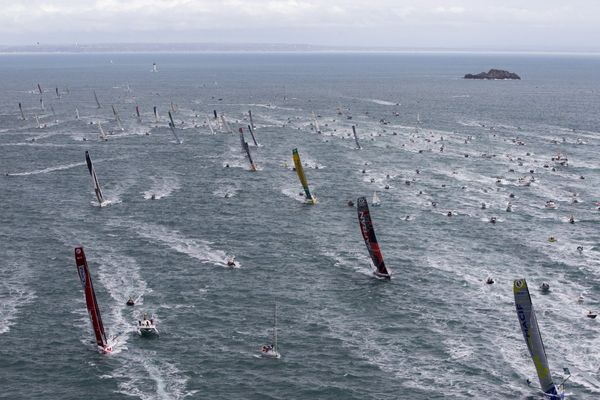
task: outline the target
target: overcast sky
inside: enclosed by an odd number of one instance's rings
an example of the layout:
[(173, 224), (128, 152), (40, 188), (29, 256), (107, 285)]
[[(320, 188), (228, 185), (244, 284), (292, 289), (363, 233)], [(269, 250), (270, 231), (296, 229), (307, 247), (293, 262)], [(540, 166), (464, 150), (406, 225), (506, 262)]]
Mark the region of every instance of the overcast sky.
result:
[(174, 42), (289, 43), (343, 46), (376, 46), (410, 48), (486, 49), (579, 51), (600, 50), (600, 0), (457, 0), (453, 1), (431, 0), (411, 1), (397, 0), (96, 0), (0, 0), (0, 45), (89, 43)]

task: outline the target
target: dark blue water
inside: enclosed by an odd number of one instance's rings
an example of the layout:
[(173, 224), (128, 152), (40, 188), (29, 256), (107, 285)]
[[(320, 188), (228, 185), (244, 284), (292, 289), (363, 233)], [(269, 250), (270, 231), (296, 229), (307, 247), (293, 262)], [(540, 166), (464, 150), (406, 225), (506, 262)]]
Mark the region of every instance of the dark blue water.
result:
[[(535, 373), (514, 310), (512, 281), (524, 277), (528, 280), (552, 371), (558, 383), (566, 366), (574, 373), (566, 388), (573, 398), (593, 398), (600, 393), (597, 322), (584, 316), (599, 306), (599, 188), (600, 58), (502, 55), (277, 54), (137, 55), (0, 55), (0, 255), (0, 387), (5, 398), (78, 399), (91, 394), (96, 398), (331, 399), (539, 398)], [(114, 355), (100, 355), (96, 350), (72, 251), (77, 245), (84, 245), (104, 322), (115, 347)], [(355, 210), (347, 202), (378, 191), (383, 205), (370, 209), (383, 255), (394, 276), (390, 283), (373, 278)], [(309, 183), (320, 203), (305, 206), (292, 164), (292, 149), (298, 147)], [(252, 110), (259, 147), (245, 134), (259, 171), (250, 173), (236, 130), (248, 124), (247, 110)], [(460, 76), (497, 67), (519, 73), (521, 81), (464, 81)], [(279, 361), (257, 358), (260, 346), (270, 340), (274, 303), (278, 304)], [(110, 207), (98, 207), (83, 156), (89, 150)], [(145, 311), (155, 316), (161, 334), (159, 339), (140, 338), (134, 326)], [(166, 123), (171, 104), (182, 145), (177, 145)], [(226, 118), (235, 135), (211, 117), (215, 109)], [(125, 131), (118, 130), (110, 105), (118, 109)], [(354, 123), (363, 149), (357, 151), (350, 132)], [(236, 255), (240, 268), (225, 268), (227, 255)], [(558, 152), (569, 159), (566, 167), (551, 160)], [(536, 290), (544, 280), (552, 285), (549, 295)], [(140, 297), (135, 308), (125, 306), (128, 296)], [(100, 141), (98, 123), (109, 133), (107, 141)], [(135, 121), (135, 104), (142, 110), (142, 124)], [(21, 120), (17, 102), (22, 102), (27, 120)], [(92, 90), (96, 91), (103, 107), (96, 108)], [(496, 285), (484, 285), (485, 277), (494, 276)], [(549, 199), (558, 204), (556, 209), (544, 208)], [(313, 111), (323, 133), (315, 132)], [(158, 106), (159, 122), (151, 113)]]

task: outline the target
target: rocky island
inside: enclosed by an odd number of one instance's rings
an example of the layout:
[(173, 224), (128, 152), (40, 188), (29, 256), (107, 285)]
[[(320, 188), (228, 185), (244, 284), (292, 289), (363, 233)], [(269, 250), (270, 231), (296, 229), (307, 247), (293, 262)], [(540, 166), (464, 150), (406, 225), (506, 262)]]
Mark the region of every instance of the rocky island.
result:
[(497, 79), (503, 80), (507, 79), (518, 80), (522, 79), (515, 73), (510, 72), (505, 70), (491, 69), (487, 72), (482, 72), (478, 74), (466, 74), (463, 79), (490, 79), (499, 80)]

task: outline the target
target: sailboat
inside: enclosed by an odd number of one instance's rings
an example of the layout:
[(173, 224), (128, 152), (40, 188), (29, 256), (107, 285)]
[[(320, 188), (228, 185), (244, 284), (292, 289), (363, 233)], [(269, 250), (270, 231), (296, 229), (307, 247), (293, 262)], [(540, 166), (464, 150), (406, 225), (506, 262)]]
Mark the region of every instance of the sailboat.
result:
[(356, 145), (358, 150), (362, 149), (362, 148), (359, 142), (355, 127), (356, 126), (352, 125), (352, 129)]
[(240, 127), (239, 130), (242, 149), (246, 154), (248, 158), (250, 165), (250, 171), (254, 172), (257, 170), (252, 158), (251, 155), (248, 143), (245, 141), (243, 133), (243, 128)]
[(37, 87), (40, 95), (43, 94), (43, 91), (40, 84), (38, 82)]
[(115, 120), (118, 126), (120, 131), (124, 131), (124, 129), (123, 129), (119, 115), (114, 105), (111, 105), (114, 117), (115, 117)]
[(215, 132), (210, 122), (210, 119), (208, 118), (207, 117), (206, 122), (210, 130), (211, 134), (215, 135)]
[(157, 65), (154, 61), (153, 66), (151, 72), (158, 72), (157, 67)]
[(250, 124), (249, 128), (251, 132), (254, 131), (255, 127), (253, 122), (252, 113), (250, 109), (248, 112), (249, 116)]
[(79, 120), (80, 119), (80, 115), (79, 112), (78, 107), (75, 107), (75, 110), (76, 120)]
[(223, 126), (227, 131), (229, 133), (233, 134), (233, 132), (230, 126), (225, 118), (223, 114), (221, 114), (221, 120), (223, 124)]
[(564, 398), (564, 392), (559, 393), (559, 388), (564, 389), (564, 383), (569, 377), (565, 378), (562, 383), (557, 386), (554, 382), (550, 371), (544, 346), (535, 314), (527, 284), (525, 279), (519, 279), (514, 281), (513, 289), (515, 301), (516, 311), (523, 335), (531, 357), (535, 366), (541, 388), (545, 395), (551, 399), (560, 399)]
[(374, 207), (380, 206), (381, 204), (380, 198), (379, 197), (377, 193), (377, 191), (376, 190), (373, 194), (372, 201), (371, 205)]
[(306, 204), (317, 204), (317, 199), (311, 193), (308, 186), (307, 180), (304, 173), (303, 168), (297, 149), (293, 149), (293, 158), (296, 171), (305, 192), (306, 198)]
[(391, 279), (391, 272), (385, 265), (382, 254), (377, 241), (370, 215), (367, 201), (365, 197), (359, 197), (357, 200), (357, 204), (358, 218), (361, 231), (370, 256), (374, 276)]
[(265, 358), (280, 359), (281, 355), (278, 350), (277, 339), (277, 304), (275, 304), (274, 311), (273, 339), (273, 344), (266, 344), (261, 347), (261, 356)]
[(154, 106), (153, 109), (154, 114), (155, 118), (155, 122), (158, 123), (159, 121), (159, 117), (157, 109), (157, 106)]
[(100, 207), (111, 204), (110, 200), (105, 200), (102, 193), (97, 177), (96, 173), (94, 168), (88, 151), (86, 151), (85, 154), (86, 158), (86, 162), (88, 169), (93, 181), (94, 189)]
[(172, 116), (171, 111), (168, 111), (168, 115), (170, 120), (169, 125), (170, 128), (177, 141), (178, 145), (182, 143), (177, 134), (175, 128), (175, 124)]
[(254, 127), (253, 129), (252, 125), (248, 125), (248, 128), (252, 138), (255, 146), (258, 147), (259, 147), (259, 145), (256, 140), (255, 138), (254, 131)]
[(137, 104), (136, 106), (136, 114), (138, 123), (142, 123), (141, 115), (139, 110), (139, 106)]
[(75, 250), (75, 257), (78, 274), (84, 290), (87, 308), (95, 335), (96, 343), (101, 353), (112, 353), (112, 348), (108, 343), (108, 342), (103, 325), (93, 286), (83, 247), (77, 247)]
[(106, 141), (108, 140), (107, 136), (100, 122), (98, 122), (99, 132), (99, 136), (101, 140)]
[(315, 129), (318, 134), (320, 134), (322, 133), (316, 117), (314, 112), (313, 110), (312, 115)]
[(95, 101), (97, 105), (97, 108), (102, 108), (95, 90), (93, 92)]
[(22, 119), (22, 120), (26, 120), (22, 106), (21, 102), (18, 103), (18, 104)]
[(60, 99), (61, 97), (58, 87), (56, 87), (55, 90), (57, 98)]
[(50, 105), (50, 108), (54, 118), (55, 122), (58, 123), (58, 121), (53, 105)]

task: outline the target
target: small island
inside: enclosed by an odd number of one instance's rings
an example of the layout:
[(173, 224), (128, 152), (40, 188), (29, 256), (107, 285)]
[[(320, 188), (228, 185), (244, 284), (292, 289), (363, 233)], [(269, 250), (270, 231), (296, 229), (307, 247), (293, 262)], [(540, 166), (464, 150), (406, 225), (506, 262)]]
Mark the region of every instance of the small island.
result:
[(486, 74), (486, 72), (482, 72), (478, 74), (466, 74), (463, 79), (484, 79), (505, 80), (509, 79), (512, 80), (521, 80), (520, 76), (515, 73), (510, 72), (505, 70), (494, 69), (490, 69)]

